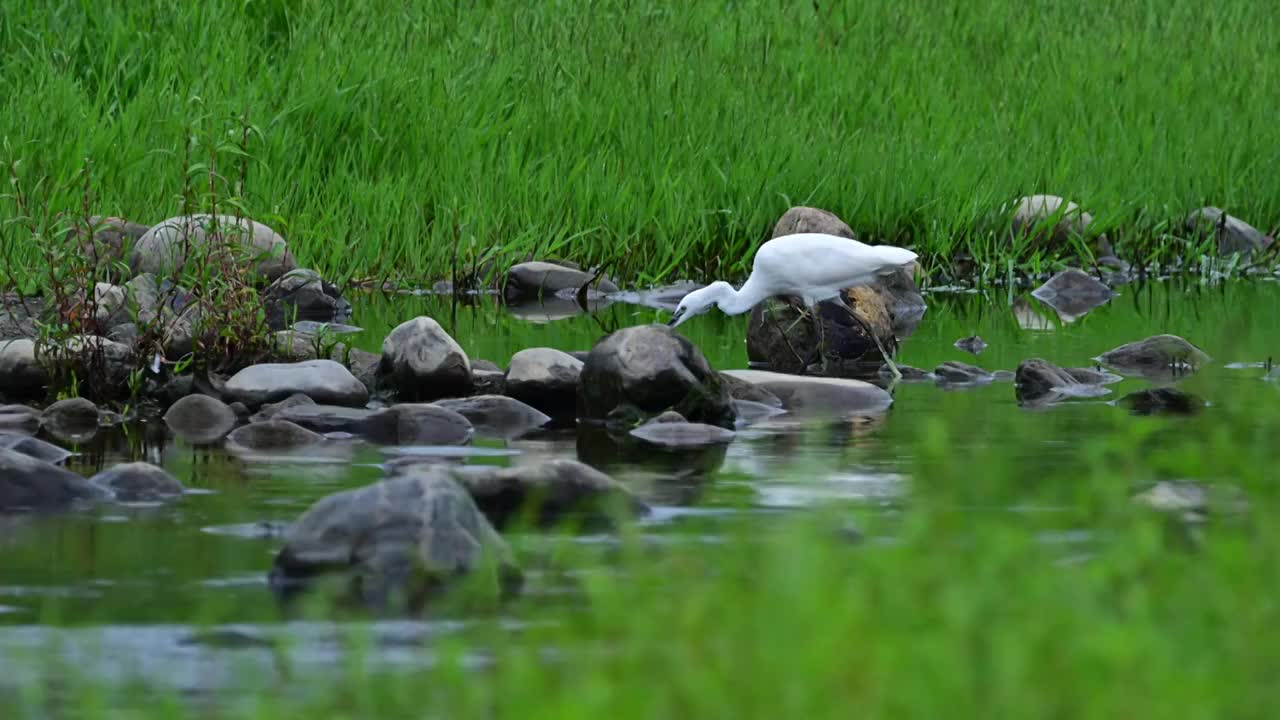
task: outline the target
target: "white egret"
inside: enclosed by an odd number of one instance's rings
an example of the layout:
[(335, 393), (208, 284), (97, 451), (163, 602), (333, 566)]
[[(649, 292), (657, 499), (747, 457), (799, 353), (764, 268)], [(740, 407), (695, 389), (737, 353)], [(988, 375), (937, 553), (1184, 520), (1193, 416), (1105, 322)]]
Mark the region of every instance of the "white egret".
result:
[(850, 239), (822, 233), (802, 233), (777, 237), (766, 242), (756, 251), (751, 274), (737, 291), (728, 282), (718, 281), (686, 295), (679, 303), (668, 326), (675, 327), (715, 306), (728, 315), (744, 314), (766, 299), (775, 296), (794, 296), (800, 298), (821, 330), (816, 311), (817, 302), (832, 300), (849, 312), (866, 330), (883, 356), (895, 378), (902, 376), (872, 327), (851, 309), (842, 296), (843, 290), (872, 284), (879, 278), (893, 273), (918, 257), (914, 252), (895, 246), (872, 246)]

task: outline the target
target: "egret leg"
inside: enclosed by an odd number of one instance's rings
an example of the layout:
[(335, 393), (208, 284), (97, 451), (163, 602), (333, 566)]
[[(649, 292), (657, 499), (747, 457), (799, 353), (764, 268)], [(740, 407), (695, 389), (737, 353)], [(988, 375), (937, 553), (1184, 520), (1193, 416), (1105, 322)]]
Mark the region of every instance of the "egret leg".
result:
[(826, 374), (827, 367), (826, 360), (827, 358), (825, 344), (825, 327), (821, 320), (816, 303), (808, 305), (808, 313), (814, 325), (817, 336), (817, 345), (815, 350), (817, 357), (816, 359), (820, 361), (823, 373)]
[(765, 312), (773, 323), (775, 328), (779, 333), (781, 339), (791, 353), (800, 365), (800, 374), (804, 374), (807, 364), (791, 344), (786, 333), (797, 324), (793, 322), (791, 326), (786, 330), (783, 329), (774, 314), (774, 307), (770, 305), (766, 307)]
[(855, 321), (859, 323), (873, 340), (884, 359), (890, 370), (893, 378), (896, 380), (903, 378), (901, 374), (888, 351), (887, 351), (874, 330), (867, 321), (856, 313), (853, 308), (849, 306), (842, 296), (838, 295), (831, 299), (845, 309)]

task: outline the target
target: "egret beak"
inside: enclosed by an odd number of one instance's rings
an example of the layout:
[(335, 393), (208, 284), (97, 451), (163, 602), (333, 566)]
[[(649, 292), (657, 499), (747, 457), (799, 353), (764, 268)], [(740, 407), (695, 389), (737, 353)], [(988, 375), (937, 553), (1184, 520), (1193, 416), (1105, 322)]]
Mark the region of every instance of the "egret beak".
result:
[(683, 322), (687, 315), (686, 309), (681, 308), (677, 308), (673, 315), (666, 325), (670, 328), (674, 328)]

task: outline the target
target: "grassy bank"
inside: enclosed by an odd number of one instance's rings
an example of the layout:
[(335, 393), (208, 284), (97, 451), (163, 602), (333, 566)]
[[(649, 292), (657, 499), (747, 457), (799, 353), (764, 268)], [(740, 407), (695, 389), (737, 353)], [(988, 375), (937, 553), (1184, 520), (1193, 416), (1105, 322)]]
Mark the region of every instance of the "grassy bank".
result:
[[(966, 248), (986, 260), (1002, 261), (1002, 246), (973, 233), (989, 213), (1018, 194), (1049, 191), (1077, 200), (1120, 236), (1122, 250), (1148, 253), (1169, 220), (1206, 203), (1223, 206), (1266, 231), (1280, 225), (1279, 126), (1273, 119), (1280, 79), (1274, 57), (1275, 7), (1248, 0), (1060, 3), (1001, 0), (981, 8), (924, 1), (854, 3), (700, 2), (681, 10), (649, 0), (550, 3), (369, 2), (356, 5), (312, 0), (213, 0), (197, 4), (113, 0), (91, 3), (11, 0), (0, 9), (0, 130), (4, 156), (32, 197), (78, 213), (86, 158), (92, 161), (92, 210), (152, 223), (180, 212), (186, 136), (197, 138), (189, 163), (200, 178), (211, 162), (234, 191), (241, 117), (254, 125), (244, 203), (248, 212), (286, 233), (302, 261), (336, 277), (445, 274), (453, 259), (531, 251), (610, 265), (631, 280), (742, 270), (742, 259), (791, 203), (831, 208), (866, 236), (890, 239), (941, 257)], [(1, 237), (10, 269), (41, 262), (29, 232), (8, 221)], [(0, 201), (0, 218), (11, 222), (19, 212), (11, 197)]]

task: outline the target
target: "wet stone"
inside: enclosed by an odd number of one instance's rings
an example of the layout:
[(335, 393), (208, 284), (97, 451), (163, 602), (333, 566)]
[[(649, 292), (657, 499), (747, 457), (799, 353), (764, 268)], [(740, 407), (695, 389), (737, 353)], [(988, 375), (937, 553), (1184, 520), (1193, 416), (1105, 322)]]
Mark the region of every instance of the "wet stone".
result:
[(466, 395), (470, 391), (472, 380), (470, 363), (466, 354), (454, 339), (432, 318), (421, 316), (397, 326), (383, 342), (380, 373), (404, 400), (425, 401)]
[(549, 348), (533, 348), (517, 352), (511, 359), (505, 378), (505, 394), (523, 402), (558, 420), (572, 420), (576, 414), (576, 401), (579, 378), (583, 367), (583, 362), (561, 351)]
[(1142, 377), (1155, 380), (1172, 379), (1192, 374), (1209, 362), (1211, 358), (1206, 353), (1179, 336), (1164, 334), (1120, 346), (1095, 358), (1098, 362), (1123, 374)]
[(72, 442), (79, 442), (92, 437), (98, 432), (100, 413), (96, 405), (85, 398), (70, 398), (55, 402), (46, 408), (42, 416), (42, 425), (45, 430), (56, 438)]
[(972, 365), (955, 361), (947, 361), (935, 368), (934, 373), (939, 384), (950, 385), (972, 385), (989, 383), (995, 380), (993, 374), (982, 368)]
[(368, 390), (344, 366), (331, 360), (311, 360), (294, 363), (273, 363), (254, 365), (240, 371), (227, 381), (225, 391), (227, 395), (252, 407), (285, 399), (294, 394), (302, 394), (319, 403), (361, 407), (368, 401)]
[(956, 348), (975, 355), (979, 354), (989, 346), (981, 337), (975, 335), (968, 337), (959, 339), (953, 344)]
[(480, 508), (496, 527), (504, 528), (522, 517), (530, 519), (539, 526), (552, 526), (568, 521), (576, 521), (591, 527), (611, 526), (615, 517), (642, 514), (648, 510), (627, 488), (605, 473), (576, 460), (560, 459), (505, 468), (492, 466), (463, 466), (453, 471), (455, 477), (470, 494)]
[(133, 462), (119, 465), (93, 476), (89, 482), (112, 492), (119, 502), (141, 502), (159, 500), (183, 495), (185, 488), (179, 480), (163, 469), (145, 462)]
[(1058, 273), (1045, 283), (1032, 292), (1032, 296), (1054, 309), (1064, 321), (1069, 322), (1110, 301), (1116, 295), (1109, 287), (1094, 277), (1078, 269), (1070, 268)]
[(892, 397), (884, 390), (870, 383), (854, 379), (800, 376), (757, 370), (730, 370), (723, 373), (739, 380), (751, 383), (763, 388), (782, 402), (782, 407), (793, 412), (800, 411), (844, 415), (875, 414), (887, 410), (892, 404)]
[(466, 398), (440, 400), (433, 404), (456, 412), (465, 417), (479, 434), (511, 439), (545, 426), (551, 421), (551, 417), (527, 404), (513, 398), (501, 395), (478, 395)]
[(221, 439), (235, 427), (239, 419), (232, 408), (215, 398), (200, 394), (194, 394), (180, 399), (169, 408), (163, 417), (166, 426), (178, 436), (189, 442), (198, 443), (211, 443)]
[(668, 448), (697, 447), (729, 443), (735, 438), (735, 432), (716, 426), (699, 423), (690, 423), (682, 420), (671, 422), (663, 422), (655, 420), (629, 431), (630, 436), (648, 444)]
[(109, 493), (91, 484), (78, 474), (11, 449), (0, 449), (0, 511), (9, 512), (20, 510), (65, 510), (80, 502), (108, 499)]
[(323, 442), (324, 438), (316, 433), (291, 422), (275, 419), (244, 425), (231, 432), (227, 439), (230, 445), (252, 451), (288, 450), (312, 446)]
[(0, 432), (0, 448), (11, 450), (21, 453), (50, 464), (60, 464), (75, 453), (52, 443), (24, 434), (9, 432)]

